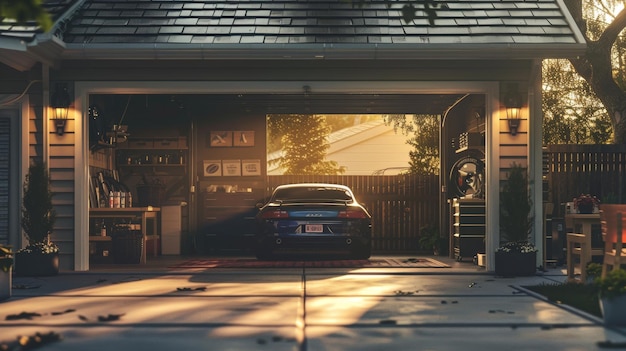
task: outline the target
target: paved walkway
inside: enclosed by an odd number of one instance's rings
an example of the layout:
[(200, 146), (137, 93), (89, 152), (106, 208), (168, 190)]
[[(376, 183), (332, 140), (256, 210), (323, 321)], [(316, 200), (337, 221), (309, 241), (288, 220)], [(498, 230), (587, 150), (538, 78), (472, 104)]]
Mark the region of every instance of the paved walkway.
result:
[(602, 350), (602, 342), (626, 343), (626, 331), (605, 328), (598, 319), (565, 306), (553, 305), (521, 287), (531, 285), (560, 282), (566, 278), (561, 269), (555, 269), (533, 277), (517, 278), (497, 278), (470, 263), (451, 262), (452, 268), (389, 269), (303, 268), (275, 269), (172, 269), (172, 258), (150, 259), (147, 265), (95, 267), (91, 272), (62, 272), (59, 276), (36, 278), (14, 278), (13, 298), (0, 303), (0, 341), (17, 350), (18, 336), (30, 336), (41, 333), (44, 340), (60, 336), (61, 340), (47, 344), (43, 350), (83, 351), (88, 350), (301, 350), (455, 350)]

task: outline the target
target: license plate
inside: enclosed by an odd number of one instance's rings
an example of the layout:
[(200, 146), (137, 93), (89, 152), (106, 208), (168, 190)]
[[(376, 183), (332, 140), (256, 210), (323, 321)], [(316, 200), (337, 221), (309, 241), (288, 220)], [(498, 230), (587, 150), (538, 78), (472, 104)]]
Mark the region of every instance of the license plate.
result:
[(310, 233), (322, 233), (323, 231), (323, 225), (319, 224), (307, 224), (305, 227), (305, 232)]

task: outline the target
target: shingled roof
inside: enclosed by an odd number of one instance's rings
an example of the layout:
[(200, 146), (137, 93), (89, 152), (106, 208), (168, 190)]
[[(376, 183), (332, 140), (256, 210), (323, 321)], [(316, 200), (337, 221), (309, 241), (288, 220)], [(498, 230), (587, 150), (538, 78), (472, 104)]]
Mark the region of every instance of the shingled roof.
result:
[[(77, 0), (72, 8), (60, 17), (52, 32), (62, 43), (61, 55), (66, 58), (148, 58), (160, 53), (176, 52), (175, 57), (197, 59), (224, 58), (283, 58), (287, 57), (334, 58), (450, 58), (452, 54), (464, 58), (526, 58), (567, 57), (581, 53), (584, 48), (584, 39), (560, 0), (459, 0), (447, 1), (448, 8), (439, 11), (433, 26), (418, 10), (418, 18), (411, 23), (404, 23), (401, 18), (402, 1), (391, 1), (392, 7), (388, 8), (385, 1), (373, 0), (360, 7), (341, 0), (246, 0), (242, 1), (222, 0)], [(14, 35), (16, 29), (3, 26), (0, 30), (0, 37)], [(33, 34), (34, 40), (28, 45), (35, 46), (46, 39), (45, 34)]]

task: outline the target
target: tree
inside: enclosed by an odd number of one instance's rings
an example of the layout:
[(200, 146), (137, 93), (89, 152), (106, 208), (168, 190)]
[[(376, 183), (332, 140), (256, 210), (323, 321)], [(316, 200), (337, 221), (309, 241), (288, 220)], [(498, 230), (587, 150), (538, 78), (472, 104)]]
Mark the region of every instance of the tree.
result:
[[(593, 11), (594, 8), (602, 8), (608, 11), (615, 9), (618, 2), (610, 0), (605, 1), (599, 0), (566, 0), (565, 3), (585, 37), (588, 47), (585, 55), (569, 60), (576, 71), (589, 85), (595, 94), (602, 102), (609, 116), (614, 132), (614, 142), (618, 144), (626, 143), (626, 93), (624, 89), (624, 73), (614, 74), (613, 65), (614, 60), (612, 49), (618, 44), (622, 44), (623, 38), (619, 36), (626, 26), (626, 8), (622, 9), (609, 23), (603, 23), (604, 16), (595, 15), (599, 11)], [(618, 53), (623, 50), (623, 45), (617, 45)], [(620, 60), (624, 57), (620, 55)]]
[[(612, 13), (625, 4), (618, 0), (565, 0), (565, 4), (585, 37), (588, 47), (586, 53), (576, 58), (569, 59), (576, 72), (588, 83), (591, 89), (600, 100), (607, 112), (614, 132), (613, 142), (619, 144), (626, 143), (626, 93), (624, 89), (626, 73), (621, 70), (617, 72), (613, 69), (613, 64), (617, 59), (620, 63), (624, 58), (624, 38), (620, 35), (626, 27), (626, 6), (613, 17)], [(408, 24), (423, 14), (429, 21), (430, 25), (436, 25), (436, 19), (440, 10), (447, 8), (446, 1), (426, 0), (409, 0), (409, 2), (402, 1), (402, 18)], [(372, 0), (351, 0), (353, 4), (361, 6)], [(386, 0), (387, 6), (392, 6), (393, 0)]]
[(439, 123), (439, 116), (419, 114), (414, 115), (395, 114), (384, 116), (386, 124), (393, 124), (395, 130), (400, 129), (405, 134), (411, 136), (407, 143), (415, 148), (409, 152), (409, 164), (410, 166), (409, 173), (413, 174), (422, 175), (439, 174)]
[(281, 114), (281, 115), (268, 115), (268, 123), (269, 139), (280, 138), (282, 146), (283, 154), (276, 161), (284, 170), (284, 174), (293, 175), (317, 175), (340, 174), (346, 171), (344, 167), (339, 167), (336, 162), (325, 160), (326, 153), (330, 146), (327, 138), (330, 131), (324, 115)]
[(510, 169), (506, 180), (502, 186), (500, 197), (500, 228), (504, 234), (504, 238), (509, 242), (527, 242), (532, 229), (533, 220), (531, 215), (532, 203), (532, 199), (529, 195), (528, 190), (529, 181), (527, 177), (527, 169), (518, 164), (514, 163)]
[(31, 164), (23, 186), (23, 200), (21, 225), (26, 235), (30, 245), (38, 243), (42, 243), (47, 240), (48, 236), (53, 229), (56, 218), (56, 214), (52, 202), (53, 195), (50, 188), (50, 180), (48, 172), (45, 165), (42, 161), (38, 161)]
[(47, 30), (51, 28), (52, 24), (50, 16), (45, 10), (42, 3), (42, 0), (0, 0), (0, 21), (7, 19), (11, 19), (17, 21), (17, 23), (24, 24), (30, 22), (36, 22), (42, 29)]
[(544, 60), (542, 67), (543, 85), (542, 111), (544, 115), (543, 122), (543, 144), (604, 144), (612, 140), (612, 130), (610, 121), (601, 102), (591, 90), (590, 86), (574, 70), (569, 62), (563, 59)]

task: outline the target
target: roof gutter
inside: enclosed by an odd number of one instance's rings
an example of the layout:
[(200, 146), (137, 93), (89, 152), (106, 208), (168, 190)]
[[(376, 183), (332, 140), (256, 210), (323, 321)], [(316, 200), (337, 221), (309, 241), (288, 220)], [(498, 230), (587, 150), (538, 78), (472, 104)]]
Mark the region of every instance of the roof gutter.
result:
[(18, 71), (26, 71), (32, 68), (36, 63), (40, 62), (51, 66), (55, 65), (65, 48), (65, 44), (60, 38), (55, 35), (67, 20), (71, 18), (83, 4), (87, 0), (78, 0), (70, 8), (61, 15), (53, 25), (49, 32), (38, 34), (33, 34), (35, 37), (21, 38), (0, 36), (0, 62)]
[(4, 64), (18, 71), (25, 71), (31, 68), (36, 62), (27, 51), (27, 45), (25, 41), (18, 38), (0, 37), (0, 63)]
[(453, 58), (474, 59), (531, 59), (554, 58), (571, 58), (584, 54), (587, 45), (583, 43), (561, 44), (495, 44), (469, 45), (429, 44), (425, 45), (415, 44), (373, 44), (369, 45), (347, 44), (287, 44), (283, 45), (263, 44), (200, 44), (196, 45), (163, 43), (149, 44), (87, 44), (65, 44), (61, 59), (114, 60), (221, 60), (227, 59), (244, 60), (273, 59), (333, 59), (337, 60), (348, 59), (358, 60), (391, 59), (449, 59)]

